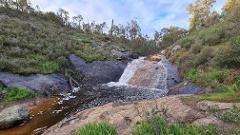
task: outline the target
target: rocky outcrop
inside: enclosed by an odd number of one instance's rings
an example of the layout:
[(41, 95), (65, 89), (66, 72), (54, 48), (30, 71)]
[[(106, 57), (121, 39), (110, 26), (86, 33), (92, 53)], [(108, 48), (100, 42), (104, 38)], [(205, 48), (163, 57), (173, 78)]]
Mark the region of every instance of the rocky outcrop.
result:
[(70, 87), (67, 80), (63, 75), (59, 74), (45, 75), (35, 74), (27, 76), (3, 72), (0, 72), (0, 83), (8, 87), (13, 87), (26, 88), (34, 91), (35, 92), (41, 93), (49, 95), (60, 93), (60, 91), (69, 90), (70, 88)]
[[(177, 122), (184, 123), (190, 123), (195, 124), (200, 126), (204, 126), (212, 124), (221, 130), (226, 128), (230, 129), (235, 127), (230, 123), (226, 123), (222, 121), (213, 115), (200, 110), (198, 107), (198, 105), (194, 108), (183, 103), (180, 96), (170, 96), (166, 97), (160, 98), (154, 100), (150, 100), (127, 102), (121, 102), (111, 103), (82, 111), (70, 117), (65, 119), (46, 130), (42, 135), (68, 135), (73, 133), (74, 131), (79, 129), (86, 124), (90, 123), (106, 121), (114, 125), (117, 129), (119, 135), (127, 135), (131, 134), (135, 125), (140, 121), (152, 117), (154, 114), (159, 113), (164, 117), (165, 117), (168, 122), (173, 123)], [(230, 108), (237, 104), (225, 104), (219, 103), (224, 106), (223, 109)], [(216, 103), (207, 103), (208, 104), (218, 104)], [(199, 104), (203, 104), (200, 101)]]
[(5, 109), (0, 112), (0, 129), (9, 128), (16, 125), (17, 124), (21, 124), (24, 120), (28, 119), (29, 115), (29, 112), (27, 108), (23, 106), (17, 105), (15, 106), (13, 106)]
[(106, 121), (116, 126), (119, 135), (127, 135), (131, 133), (135, 124), (139, 121), (150, 116), (154, 109), (155, 110), (161, 112), (161, 110), (167, 110), (168, 120), (173, 122), (176, 121), (187, 122), (191, 122), (197, 119), (204, 117), (202, 114), (194, 110), (190, 107), (183, 104), (179, 98), (175, 96), (176, 97), (167, 97), (161, 98), (154, 100), (143, 101), (139, 102), (135, 101), (133, 102), (117, 103), (112, 103), (101, 106), (94, 108), (85, 110), (80, 112), (68, 119), (66, 119), (50, 128), (43, 135), (56, 135), (54, 134), (63, 135), (68, 135), (77, 130), (84, 125), (88, 123)]
[(114, 81), (118, 81), (118, 80), (121, 76), (126, 66), (126, 64), (122, 62), (114, 61), (95, 61), (91, 63), (86, 63), (85, 61), (78, 57), (74, 55), (70, 55), (69, 58), (70, 61), (74, 68), (81, 72), (83, 75), (94, 78), (100, 83), (105, 83)]
[(203, 88), (202, 88), (191, 83), (192, 82), (184, 81), (186, 82), (182, 82), (170, 88), (169, 89), (168, 95), (172, 95), (187, 94), (200, 94), (203, 90)]

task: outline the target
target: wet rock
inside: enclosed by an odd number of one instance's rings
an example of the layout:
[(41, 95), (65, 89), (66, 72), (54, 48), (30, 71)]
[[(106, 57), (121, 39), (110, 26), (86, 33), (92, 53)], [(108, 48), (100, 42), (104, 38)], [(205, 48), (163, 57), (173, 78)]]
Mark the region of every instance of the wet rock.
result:
[(9, 128), (18, 124), (20, 124), (25, 120), (29, 118), (29, 112), (27, 108), (23, 106), (17, 105), (15, 106), (13, 106), (5, 109), (0, 112), (0, 129), (2, 129)]
[(185, 82), (180, 83), (170, 88), (169, 89), (168, 95), (172, 95), (185, 94), (200, 94), (202, 92), (203, 88), (197, 86), (189, 82), (185, 81)]
[(169, 88), (181, 82), (181, 80), (179, 74), (179, 70), (177, 66), (175, 65), (174, 65), (167, 60), (163, 60), (163, 64), (165, 68), (167, 71), (167, 82), (168, 88)]
[(59, 74), (45, 75), (35, 74), (27, 76), (3, 72), (0, 72), (0, 83), (8, 87), (13, 87), (26, 88), (34, 91), (35, 92), (41, 93), (45, 93), (48, 95), (57, 94), (55, 93), (60, 93), (60, 91), (69, 90), (70, 88), (70, 87), (67, 80), (63, 75)]
[(118, 80), (121, 76), (126, 66), (127, 65), (123, 63), (118, 61), (95, 61), (91, 63), (85, 63), (85, 61), (78, 57), (74, 55), (70, 55), (69, 58), (70, 61), (73, 66), (79, 71), (86, 76), (94, 78), (100, 83), (105, 83), (113, 81), (118, 81)]

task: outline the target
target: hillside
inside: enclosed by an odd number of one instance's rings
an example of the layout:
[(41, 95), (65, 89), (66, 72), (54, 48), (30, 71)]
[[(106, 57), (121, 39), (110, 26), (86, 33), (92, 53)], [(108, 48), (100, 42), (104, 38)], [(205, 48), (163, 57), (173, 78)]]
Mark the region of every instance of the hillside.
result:
[(240, 117), (240, 0), (226, 0), (221, 11), (213, 11), (215, 0), (197, 0), (188, 6), (188, 11), (190, 15), (189, 28), (183, 28), (172, 26), (156, 31), (152, 37), (144, 34), (137, 19), (133, 19), (125, 25), (116, 23), (113, 18), (109, 28), (106, 22), (99, 23), (86, 21), (81, 15), (71, 16), (69, 12), (61, 8), (55, 12), (50, 11), (46, 12), (42, 11), (38, 8), (33, 8), (29, 0), (0, 0), (0, 135), (15, 135), (46, 134), (53, 135), (57, 134), (70, 135), (127, 135), (131, 134), (138, 135), (240, 135)]
[[(126, 51), (135, 52), (139, 52), (144, 49), (144, 53), (148, 53), (144, 44), (140, 47), (136, 48), (132, 43), (129, 39), (123, 38), (112, 37), (106, 34), (93, 33), (89, 32), (84, 32), (70, 26), (64, 26), (59, 20), (58, 16), (51, 12), (47, 13), (37, 12), (23, 13), (16, 10), (0, 7), (0, 50), (1, 54), (0, 65), (0, 71), (7, 71), (22, 74), (27, 74), (36, 73), (49, 74), (56, 71), (60, 71), (69, 65), (67, 58), (69, 54), (74, 54), (84, 59), (85, 61), (90, 62), (98, 60), (111, 60), (116, 59), (118, 54)], [(113, 55), (115, 51), (116, 55)]]

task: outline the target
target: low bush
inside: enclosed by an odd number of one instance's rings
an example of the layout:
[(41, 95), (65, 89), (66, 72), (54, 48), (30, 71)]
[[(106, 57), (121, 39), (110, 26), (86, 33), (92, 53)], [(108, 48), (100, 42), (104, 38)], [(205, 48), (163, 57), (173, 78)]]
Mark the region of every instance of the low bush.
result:
[(211, 27), (201, 30), (198, 34), (198, 37), (201, 41), (203, 45), (208, 45), (213, 46), (211, 45), (216, 45), (221, 42), (224, 37), (224, 32), (222, 24), (217, 24), (219, 25), (215, 25)]
[(117, 133), (116, 128), (109, 124), (105, 122), (101, 122), (103, 123), (99, 123), (97, 124), (95, 123), (86, 125), (79, 130), (74, 132), (73, 135), (117, 135)]
[(37, 94), (27, 89), (13, 87), (9, 88), (6, 88), (1, 85), (0, 86), (0, 92), (4, 94), (4, 101), (6, 102), (10, 102), (19, 101), (29, 98), (33, 98), (33, 97), (37, 96)]
[(217, 117), (226, 122), (240, 123), (240, 108), (238, 108), (236, 107), (232, 109), (223, 113), (217, 115)]

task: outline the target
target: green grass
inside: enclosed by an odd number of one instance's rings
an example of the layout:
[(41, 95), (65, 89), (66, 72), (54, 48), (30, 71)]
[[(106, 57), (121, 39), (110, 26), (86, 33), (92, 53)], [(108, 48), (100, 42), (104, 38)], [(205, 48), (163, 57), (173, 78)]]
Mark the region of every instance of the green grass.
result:
[(37, 96), (37, 94), (27, 89), (17, 88), (16, 87), (6, 88), (0, 85), (0, 93), (4, 93), (5, 96), (4, 97), (3, 101), (6, 102), (11, 102), (20, 101), (25, 99), (32, 98), (36, 96)]
[(154, 117), (148, 120), (141, 121), (138, 125), (136, 125), (133, 135), (217, 135), (217, 131), (216, 128), (211, 125), (210, 125), (206, 127), (198, 127), (193, 125), (187, 124), (168, 124), (164, 119), (159, 116), (154, 116)]
[(109, 124), (105, 122), (100, 123), (96, 124), (97, 123), (88, 124), (83, 127), (77, 131), (72, 134), (75, 135), (117, 135), (117, 133), (116, 128)]
[(234, 108), (223, 113), (217, 114), (217, 117), (222, 120), (226, 122), (236, 123), (240, 124), (240, 108), (234, 107), (236, 108)]

